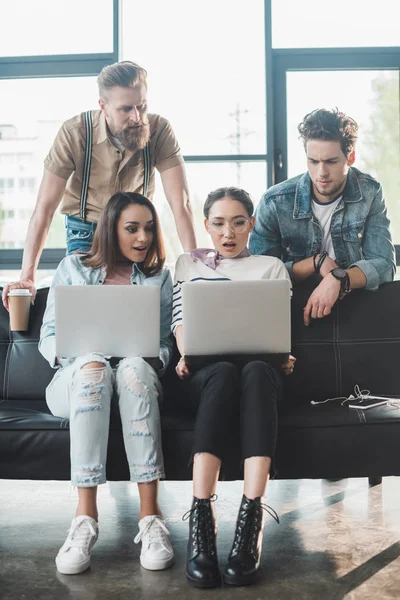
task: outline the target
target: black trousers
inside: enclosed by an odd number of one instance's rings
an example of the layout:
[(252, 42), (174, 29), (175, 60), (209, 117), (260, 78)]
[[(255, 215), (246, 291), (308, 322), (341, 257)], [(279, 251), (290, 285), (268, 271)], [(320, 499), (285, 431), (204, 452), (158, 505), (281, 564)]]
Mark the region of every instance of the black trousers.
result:
[(281, 391), (281, 376), (275, 368), (267, 362), (253, 361), (241, 368), (229, 362), (221, 362), (208, 365), (193, 373), (190, 378), (184, 381), (184, 399), (196, 416), (194, 438), (193, 454), (204, 452), (210, 453), (225, 461), (231, 445), (240, 442), (242, 460), (254, 456), (267, 456), (273, 458), (275, 450), (277, 433), (277, 406)]

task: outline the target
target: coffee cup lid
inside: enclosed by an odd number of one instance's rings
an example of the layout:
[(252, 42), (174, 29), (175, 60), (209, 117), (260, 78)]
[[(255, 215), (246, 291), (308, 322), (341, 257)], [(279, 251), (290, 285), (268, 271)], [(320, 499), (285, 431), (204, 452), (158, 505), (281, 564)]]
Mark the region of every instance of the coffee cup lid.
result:
[(8, 296), (32, 296), (32, 293), (27, 289), (15, 288), (17, 289), (12, 289), (8, 292)]

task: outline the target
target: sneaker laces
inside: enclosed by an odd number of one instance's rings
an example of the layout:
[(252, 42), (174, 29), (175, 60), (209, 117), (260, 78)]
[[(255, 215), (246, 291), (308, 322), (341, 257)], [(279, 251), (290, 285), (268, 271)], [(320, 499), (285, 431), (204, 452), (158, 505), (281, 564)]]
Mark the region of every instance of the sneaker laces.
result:
[(92, 524), (89, 520), (82, 520), (76, 523), (75, 526), (70, 528), (68, 532), (69, 542), (69, 547), (82, 549), (88, 547), (89, 543), (90, 536), (96, 537), (96, 531)]
[(147, 534), (149, 537), (149, 544), (158, 543), (165, 544), (165, 535), (169, 535), (170, 533), (161, 517), (154, 515), (148, 521), (143, 529), (139, 529), (139, 533), (134, 537), (134, 543), (139, 543)]

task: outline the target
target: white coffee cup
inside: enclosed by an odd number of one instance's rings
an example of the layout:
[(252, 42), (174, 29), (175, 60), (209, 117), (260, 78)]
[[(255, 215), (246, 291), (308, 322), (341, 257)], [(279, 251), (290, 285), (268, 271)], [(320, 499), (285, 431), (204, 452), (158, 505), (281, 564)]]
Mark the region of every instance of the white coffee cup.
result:
[(10, 331), (27, 331), (29, 323), (29, 316), (32, 294), (28, 289), (21, 289), (17, 288), (15, 289), (11, 289), (8, 293), (8, 297), (10, 320)]

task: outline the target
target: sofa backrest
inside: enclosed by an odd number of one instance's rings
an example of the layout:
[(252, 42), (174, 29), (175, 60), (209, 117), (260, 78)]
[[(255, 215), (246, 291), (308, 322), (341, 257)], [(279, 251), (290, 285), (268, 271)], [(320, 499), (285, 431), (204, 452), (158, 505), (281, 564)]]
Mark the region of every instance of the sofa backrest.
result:
[(384, 285), (377, 291), (355, 290), (335, 305), (330, 315), (321, 319), (313, 320), (309, 327), (305, 327), (303, 321), (303, 309), (312, 290), (310, 285), (296, 286), (292, 303), (292, 352), (298, 359), (292, 376), (285, 378), (285, 399), (291, 403), (301, 404), (323, 400), (337, 396), (349, 396), (353, 391), (356, 384), (376, 395), (400, 397), (400, 371), (398, 357), (400, 357), (400, 280)]
[[(330, 316), (312, 322), (309, 327), (305, 327), (303, 321), (303, 309), (312, 290), (310, 285), (296, 286), (292, 301), (292, 351), (298, 360), (293, 375), (284, 378), (285, 386), (285, 401), (291, 404), (302, 404), (352, 393), (355, 385), (371, 390), (374, 394), (400, 397), (400, 371), (398, 358), (400, 354), (400, 280), (381, 287), (378, 292), (355, 291), (335, 305)], [(45, 389), (55, 372), (38, 351), (39, 335), (48, 292), (46, 288), (39, 289), (34, 305), (31, 309), (29, 331), (25, 333), (10, 332), (8, 312), (0, 305), (0, 397), (4, 399), (36, 400), (45, 398)], [(177, 382), (171, 377), (168, 382)]]

